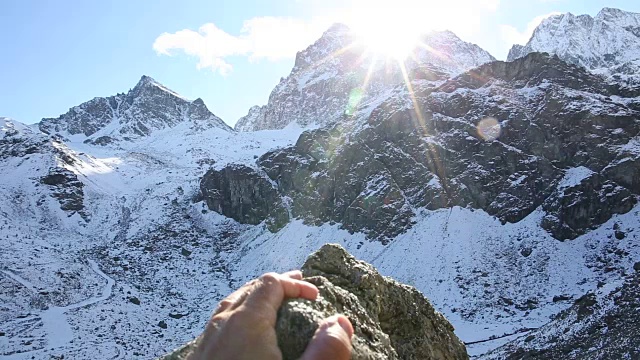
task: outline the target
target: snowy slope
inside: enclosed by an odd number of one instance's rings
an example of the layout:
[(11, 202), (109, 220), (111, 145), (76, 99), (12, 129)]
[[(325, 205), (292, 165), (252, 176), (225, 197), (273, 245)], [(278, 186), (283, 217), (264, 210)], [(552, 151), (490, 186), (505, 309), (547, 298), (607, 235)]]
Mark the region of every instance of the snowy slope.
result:
[[(3, 117), (0, 141), (0, 171), (2, 175), (0, 207), (0, 281), (3, 289), (0, 293), (0, 354), (4, 358), (48, 358), (64, 354), (68, 358), (149, 358), (163, 353), (194, 336), (221, 294), (228, 293), (229, 276), (222, 263), (218, 264), (219, 249), (225, 249), (223, 238), (233, 236), (235, 229), (226, 225), (229, 221), (192, 203), (197, 196), (199, 179), (207, 169), (223, 166), (229, 162), (253, 164), (255, 158), (270, 149), (292, 145), (302, 130), (296, 127), (257, 133), (238, 133), (219, 126), (196, 127), (189, 120), (153, 130), (153, 135), (101, 145), (89, 143), (86, 136), (62, 131), (52, 137), (17, 122)], [(158, 326), (161, 320), (168, 324), (167, 330)], [(131, 302), (135, 296), (140, 305)]]

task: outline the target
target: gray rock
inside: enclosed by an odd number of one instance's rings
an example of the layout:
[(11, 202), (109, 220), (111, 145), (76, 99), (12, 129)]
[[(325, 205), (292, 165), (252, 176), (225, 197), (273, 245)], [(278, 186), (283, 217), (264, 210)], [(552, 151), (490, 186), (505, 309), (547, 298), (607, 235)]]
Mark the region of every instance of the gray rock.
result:
[[(239, 131), (252, 131), (268, 129), (282, 129), (292, 122), (304, 127), (311, 125), (330, 125), (340, 120), (343, 115), (352, 116), (358, 103), (366, 103), (396, 86), (403, 86), (404, 79), (399, 66), (395, 62), (386, 64), (357, 41), (356, 34), (343, 24), (334, 24), (316, 42), (297, 54), (294, 67), (288, 77), (282, 79), (271, 93), (267, 105), (250, 107), (248, 114), (237, 121), (235, 129)], [(477, 45), (463, 41), (450, 31), (432, 31), (421, 36), (421, 45), (404, 64), (411, 78), (432, 81), (440, 81), (482, 64), (496, 59)], [(435, 51), (428, 51), (424, 48), (435, 49)]]
[(306, 280), (319, 287), (321, 299), (315, 302), (294, 299), (286, 301), (279, 311), (279, 317), (276, 328), (280, 346), (283, 351), (284, 359), (296, 359), (300, 356), (317, 327), (320, 320), (338, 313), (346, 315), (354, 325), (355, 333), (353, 339), (353, 359), (468, 359), (464, 344), (455, 336), (452, 325), (444, 318), (418, 290), (380, 275), (372, 265), (356, 259), (338, 245), (327, 244), (308, 258), (302, 268)]
[(220, 170), (209, 170), (204, 176), (200, 185), (202, 194), (207, 205), (210, 209), (241, 222), (255, 225), (267, 220), (270, 229), (276, 231), (289, 221), (288, 213), (276, 188), (264, 177), (257, 173), (254, 169), (241, 165), (232, 165)]
[(49, 170), (49, 174), (40, 178), (39, 182), (49, 187), (51, 191), (51, 196), (58, 200), (61, 209), (67, 211), (70, 216), (77, 213), (87, 222), (90, 218), (85, 208), (84, 201), (84, 185), (73, 172), (61, 167), (54, 167)]

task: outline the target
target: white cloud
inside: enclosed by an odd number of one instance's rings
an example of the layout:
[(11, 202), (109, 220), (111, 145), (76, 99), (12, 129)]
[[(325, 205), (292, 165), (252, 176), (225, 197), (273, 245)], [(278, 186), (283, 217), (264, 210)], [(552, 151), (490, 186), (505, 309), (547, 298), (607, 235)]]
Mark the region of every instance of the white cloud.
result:
[(226, 58), (233, 56), (247, 56), (252, 61), (263, 59), (274, 61), (295, 56), (296, 52), (305, 48), (318, 38), (329, 25), (326, 21), (318, 19), (307, 21), (292, 18), (274, 17), (257, 17), (245, 21), (239, 35), (235, 36), (230, 34), (219, 28), (214, 23), (208, 23), (202, 26), (196, 31), (188, 29), (178, 31), (174, 33), (163, 33), (154, 41), (153, 48), (157, 54), (171, 56), (181, 52), (198, 59), (197, 67), (201, 69), (208, 68), (223, 75), (229, 74), (233, 68)]
[(545, 19), (551, 16), (561, 14), (560, 12), (552, 12), (547, 14), (538, 16), (531, 20), (527, 25), (524, 31), (520, 31), (516, 28), (510, 25), (501, 25), (500, 29), (503, 40), (510, 46), (516, 44), (524, 45), (528, 42), (537, 26)]

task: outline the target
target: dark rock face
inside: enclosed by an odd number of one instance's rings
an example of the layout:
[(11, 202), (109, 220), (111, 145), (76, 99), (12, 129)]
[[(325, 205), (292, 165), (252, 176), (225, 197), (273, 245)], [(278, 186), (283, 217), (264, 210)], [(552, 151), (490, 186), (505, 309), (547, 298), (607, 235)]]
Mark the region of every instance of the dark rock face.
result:
[(383, 277), (369, 264), (357, 260), (338, 245), (327, 244), (308, 258), (302, 268), (306, 280), (316, 285), (320, 291), (320, 301), (313, 302), (302, 300), (287, 300), (280, 309), (276, 330), (278, 334), (279, 345), (283, 352), (283, 359), (295, 359), (299, 358), (316, 329), (320, 320), (337, 313), (345, 314), (354, 325), (353, 350), (352, 359), (469, 359), (464, 345), (454, 334), (452, 326), (430, 303), (419, 291), (412, 287), (398, 283), (391, 279)]
[(239, 165), (233, 165), (220, 170), (209, 170), (204, 176), (201, 182), (201, 191), (209, 209), (213, 210), (242, 223), (253, 224), (258, 224), (266, 220), (268, 224), (274, 231), (279, 229), (289, 220), (288, 213), (276, 188), (264, 177), (259, 175), (254, 169)]
[(640, 274), (636, 273), (627, 277), (624, 283), (608, 295), (598, 298), (592, 293), (587, 294), (576, 301), (572, 307), (561, 313), (554, 320), (537, 330), (485, 355), (480, 359), (507, 359), (511, 360), (530, 359), (640, 359)]
[[(453, 333), (453, 327), (440, 313), (436, 311), (427, 299), (416, 289), (380, 275), (370, 264), (357, 260), (338, 245), (327, 244), (308, 258), (302, 268), (306, 280), (316, 285), (321, 292), (318, 300), (314, 302), (303, 300), (286, 300), (279, 310), (276, 330), (278, 341), (284, 360), (297, 359), (301, 356), (322, 319), (338, 313), (346, 315), (354, 325), (352, 360), (375, 359), (418, 359), (447, 360), (468, 359), (465, 346)], [(162, 359), (186, 359), (200, 339), (196, 339)]]
[(81, 134), (90, 137), (105, 128), (108, 124), (115, 123), (113, 132), (85, 140), (89, 143), (105, 145), (114, 141), (114, 137), (123, 136), (148, 136), (152, 131), (174, 126), (187, 119), (192, 122), (193, 127), (203, 129), (214, 127), (231, 130), (223, 121), (211, 113), (200, 98), (193, 101), (186, 100), (149, 77), (144, 75), (136, 86), (126, 94), (119, 94), (105, 98), (99, 97), (72, 108), (67, 113), (55, 118), (47, 118), (42, 120), (39, 125), (40, 130), (47, 134), (68, 134), (72, 135)]
[(69, 212), (69, 216), (77, 213), (82, 216), (85, 221), (89, 219), (88, 215), (85, 210), (84, 201), (84, 193), (83, 189), (84, 185), (77, 177), (74, 173), (62, 168), (52, 168), (46, 176), (39, 179), (40, 183), (49, 186), (52, 191), (52, 196), (59, 201), (61, 209)]
[(554, 234), (560, 240), (571, 239), (583, 234), (590, 229), (607, 221), (614, 214), (621, 214), (630, 211), (637, 202), (637, 197), (628, 190), (612, 181), (603, 179), (600, 174), (594, 174), (583, 180), (577, 185), (563, 191), (561, 190), (551, 195), (543, 204), (543, 208), (547, 213), (541, 225), (545, 229)]
[[(291, 216), (312, 224), (335, 222), (351, 232), (364, 232), (370, 237), (385, 242), (412, 227), (412, 218), (420, 208), (435, 209), (457, 206), (481, 209), (505, 222), (518, 222), (540, 207), (546, 214), (541, 225), (557, 239), (572, 239), (605, 222), (613, 215), (628, 212), (637, 202), (639, 178), (635, 135), (640, 131), (640, 103), (635, 92), (611, 85), (603, 86), (600, 79), (581, 68), (545, 54), (533, 53), (512, 63), (492, 62), (457, 77), (436, 88), (414, 86), (417, 110), (407, 109), (404, 101), (391, 97), (364, 119), (347, 119), (331, 127), (305, 132), (293, 147), (272, 151), (259, 158), (257, 164), (277, 186), (277, 193), (290, 204)], [(226, 193), (226, 189), (202, 185), (203, 191)], [(583, 178), (576, 178), (576, 169), (585, 169)], [(225, 213), (225, 204), (210, 209)]]

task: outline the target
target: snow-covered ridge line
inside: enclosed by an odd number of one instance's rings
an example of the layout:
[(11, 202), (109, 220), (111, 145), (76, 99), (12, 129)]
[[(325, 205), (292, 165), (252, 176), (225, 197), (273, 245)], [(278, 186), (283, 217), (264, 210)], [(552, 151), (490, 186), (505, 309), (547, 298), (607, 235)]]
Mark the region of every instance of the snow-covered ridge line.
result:
[(640, 13), (630, 12), (612, 8), (603, 8), (594, 18), (589, 15), (575, 15), (571, 13), (553, 15), (541, 22), (526, 45), (514, 45), (510, 51), (507, 60), (512, 61), (532, 52), (545, 52), (557, 55), (565, 61), (579, 65), (597, 73), (605, 75), (613, 81), (623, 82), (635, 86), (640, 84), (640, 78), (637, 73), (640, 68)]

